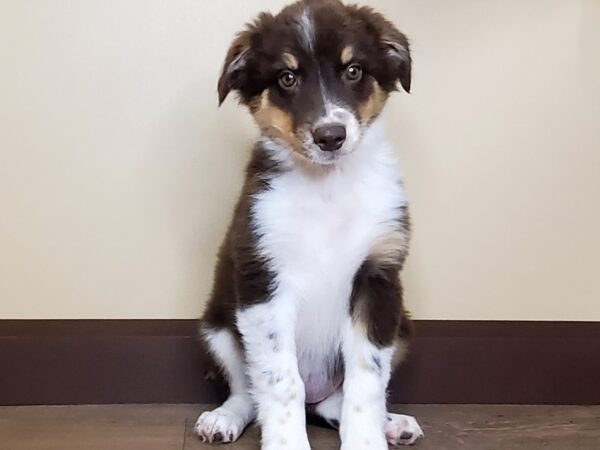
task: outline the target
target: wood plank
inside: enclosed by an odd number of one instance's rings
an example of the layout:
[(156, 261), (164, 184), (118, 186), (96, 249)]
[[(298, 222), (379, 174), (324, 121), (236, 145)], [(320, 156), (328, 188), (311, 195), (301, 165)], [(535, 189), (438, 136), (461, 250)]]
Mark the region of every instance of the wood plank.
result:
[[(415, 415), (424, 429), (425, 439), (417, 443), (415, 450), (498, 450), (502, 449), (519, 450), (594, 450), (600, 448), (600, 406), (521, 406), (499, 405), (411, 405), (406, 407), (394, 406), (391, 410), (401, 413)], [(338, 450), (340, 444), (336, 431), (309, 426), (309, 437), (313, 450)], [(233, 450), (255, 450), (259, 448), (259, 430), (254, 425), (237, 442), (227, 447)], [(208, 450), (215, 447), (201, 443), (194, 433), (193, 428), (196, 412), (186, 420), (186, 441), (184, 450)]]
[[(0, 407), (0, 450), (11, 450), (208, 450), (216, 448), (200, 442), (194, 434), (193, 427), (198, 413), (213, 406), (207, 405), (104, 405), (96, 406)], [(600, 448), (600, 406), (520, 406), (498, 405), (411, 405), (402, 407), (392, 407), (394, 411), (415, 415), (423, 426), (426, 436), (415, 448), (419, 450), (500, 450), (594, 450)], [(313, 450), (339, 450), (339, 442), (336, 431), (309, 426), (309, 435)], [(257, 450), (259, 446), (259, 432), (256, 426), (251, 426), (237, 443), (226, 446), (232, 450)]]
[(393, 409), (416, 416), (425, 430), (426, 439), (419, 445), (418, 450), (460, 449), (479, 450), (498, 450), (502, 449), (519, 450), (592, 450), (600, 448), (600, 406), (523, 406), (501, 405), (419, 405)]
[(26, 407), (0, 407), (0, 448), (6, 450), (116, 450), (120, 449), (135, 450), (181, 450), (183, 446), (185, 417), (190, 413), (185, 407), (177, 406), (121, 405), (117, 406), (48, 406)]

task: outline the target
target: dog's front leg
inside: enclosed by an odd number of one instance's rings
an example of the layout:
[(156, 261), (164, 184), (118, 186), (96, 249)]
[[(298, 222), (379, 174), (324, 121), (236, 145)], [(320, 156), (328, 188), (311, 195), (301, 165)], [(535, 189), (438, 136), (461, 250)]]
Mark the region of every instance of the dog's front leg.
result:
[(296, 314), (294, 299), (276, 294), (272, 299), (264, 303), (248, 307), (239, 312), (237, 316), (237, 323), (243, 339), (248, 374), (251, 384), (251, 391), (257, 406), (258, 420), (261, 427), (263, 450), (310, 450), (306, 431), (305, 414), (305, 394), (304, 385), (299, 374), (296, 351), (294, 326)]
[(387, 268), (375, 267), (366, 262), (356, 275), (352, 295), (352, 316), (348, 319), (344, 329), (342, 345), (345, 373), (340, 431), (342, 450), (387, 450), (385, 427), (387, 418), (386, 399), (386, 392), (392, 369), (392, 362), (396, 348), (401, 291), (397, 270), (393, 267)]
[(340, 428), (340, 435), (342, 443), (341, 450), (384, 450), (388, 448), (385, 433), (385, 424), (387, 419), (386, 396), (386, 390), (390, 375), (393, 347), (379, 348), (370, 342), (362, 326), (356, 323), (348, 325), (347, 335), (344, 344), (345, 381), (343, 387), (343, 398)]

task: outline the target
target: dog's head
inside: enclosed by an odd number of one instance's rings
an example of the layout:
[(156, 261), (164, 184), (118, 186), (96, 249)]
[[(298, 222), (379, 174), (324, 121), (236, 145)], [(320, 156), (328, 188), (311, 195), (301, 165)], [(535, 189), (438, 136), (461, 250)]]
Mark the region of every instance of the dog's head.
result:
[(366, 129), (380, 113), (390, 93), (396, 89), (398, 82), (408, 93), (411, 82), (411, 60), (408, 42), (405, 36), (380, 14), (367, 7), (346, 6), (337, 0), (305, 0), (290, 5), (275, 16), (263, 12), (238, 35), (228, 51), (218, 86), (219, 102), (223, 102), (231, 90), (236, 91), (242, 103), (248, 106), (263, 134), (284, 144), (288, 148), (305, 159), (318, 164), (329, 164), (354, 150)]

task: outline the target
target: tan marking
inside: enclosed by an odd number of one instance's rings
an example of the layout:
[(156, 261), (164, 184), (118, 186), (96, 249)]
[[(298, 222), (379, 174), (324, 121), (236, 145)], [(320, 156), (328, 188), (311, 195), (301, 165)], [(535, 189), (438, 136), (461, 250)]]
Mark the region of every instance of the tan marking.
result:
[(408, 242), (408, 236), (403, 230), (395, 230), (383, 236), (376, 240), (371, 249), (369, 254), (378, 265), (395, 265), (400, 261), (407, 250)]
[(397, 338), (394, 343), (394, 352), (392, 358), (392, 368), (397, 367), (400, 363), (404, 361), (408, 353), (408, 342), (400, 338)]
[(340, 59), (341, 59), (341, 63), (344, 65), (348, 64), (352, 59), (354, 55), (353, 54), (353, 48), (350, 46), (346, 46), (342, 51)]
[(361, 413), (362, 411), (362, 407), (359, 405), (355, 405), (354, 407), (354, 411), (357, 413)]
[[(354, 323), (354, 328), (355, 328), (357, 332), (361, 337), (366, 339), (368, 335), (368, 329), (367, 325), (362, 319), (359, 315), (354, 317), (355, 322)], [(357, 304), (362, 304), (365, 302), (363, 301), (359, 301), (361, 302), (357, 302)]]
[[(358, 299), (357, 304), (358, 306), (355, 311), (354, 318), (354, 326), (356, 333), (360, 335), (364, 339), (368, 340), (368, 331), (366, 323), (362, 320), (360, 311), (364, 306), (367, 303)], [(358, 355), (358, 361), (357, 361), (359, 369), (369, 372), (371, 372), (372, 368), (369, 362), (364, 354)]]
[(370, 123), (373, 119), (377, 117), (383, 108), (387, 99), (388, 95), (375, 80), (373, 83), (373, 91), (367, 100), (358, 107), (358, 111), (361, 124), (365, 125)]
[(266, 89), (259, 98), (253, 100), (251, 108), (254, 118), (261, 130), (265, 131), (274, 132), (279, 137), (289, 141), (293, 138), (293, 121), (290, 115), (271, 103)]
[(272, 103), (269, 98), (269, 93), (267, 89), (259, 96), (253, 98), (249, 104), (249, 109), (261, 131), (268, 136), (279, 139), (287, 143), (295, 153), (307, 158), (306, 150), (297, 136), (294, 130), (292, 116), (279, 108)]
[(365, 371), (371, 371), (371, 369), (364, 355), (360, 357), (359, 362), (359, 368)]
[(288, 52), (282, 54), (282, 56), (285, 63), (288, 67), (289, 69), (293, 70), (297, 70), (299, 66), (299, 63), (297, 58), (292, 54)]

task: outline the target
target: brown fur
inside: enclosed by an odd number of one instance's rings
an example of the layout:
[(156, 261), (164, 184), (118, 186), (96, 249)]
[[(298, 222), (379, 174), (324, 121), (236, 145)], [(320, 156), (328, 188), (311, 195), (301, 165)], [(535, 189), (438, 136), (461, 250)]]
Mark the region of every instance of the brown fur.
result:
[(384, 347), (395, 343), (397, 348), (406, 347), (405, 340), (409, 338), (412, 330), (409, 317), (403, 306), (403, 290), (399, 275), (407, 256), (410, 233), (409, 213), (406, 207), (401, 207), (396, 229), (375, 243), (372, 248), (366, 260), (355, 275), (351, 297), (351, 310), (355, 321), (365, 324), (369, 338), (372, 342)]
[(373, 80), (373, 87), (372, 92), (368, 99), (358, 107), (358, 114), (361, 123), (365, 125), (369, 124), (377, 117), (378, 117), (382, 110), (388, 97), (387, 93), (383, 91), (377, 82)]
[(265, 180), (265, 176), (277, 174), (281, 169), (268, 155), (262, 147), (257, 145), (254, 149), (246, 171), (246, 179), (240, 196), (235, 208), (233, 218), (219, 251), (215, 269), (213, 287), (207, 307), (203, 315), (202, 326), (212, 329), (226, 328), (238, 335), (235, 325), (235, 312), (243, 305), (251, 305), (265, 300), (271, 291), (274, 275), (269, 269), (266, 261), (262, 259), (257, 251), (258, 236), (252, 231), (251, 216), (251, 198), (270, 187)]

